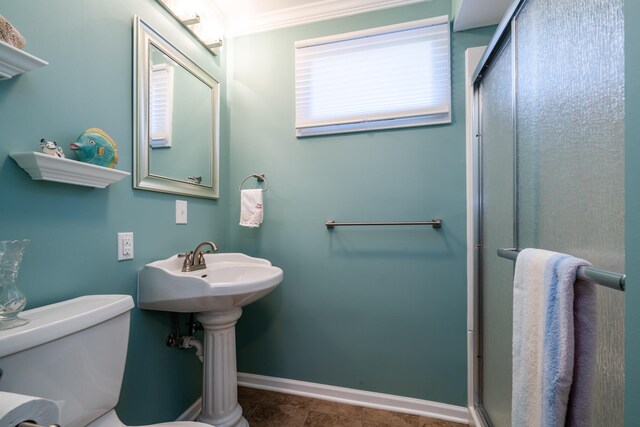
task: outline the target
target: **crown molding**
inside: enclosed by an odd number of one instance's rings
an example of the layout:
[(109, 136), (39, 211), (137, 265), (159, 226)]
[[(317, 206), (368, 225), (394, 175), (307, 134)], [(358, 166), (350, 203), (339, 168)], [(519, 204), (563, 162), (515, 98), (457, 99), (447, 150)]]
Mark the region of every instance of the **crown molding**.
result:
[(289, 8), (281, 9), (266, 13), (258, 14), (246, 17), (227, 17), (229, 21), (229, 35), (233, 37), (315, 22), (395, 7), (425, 2), (430, 0), (323, 0)]

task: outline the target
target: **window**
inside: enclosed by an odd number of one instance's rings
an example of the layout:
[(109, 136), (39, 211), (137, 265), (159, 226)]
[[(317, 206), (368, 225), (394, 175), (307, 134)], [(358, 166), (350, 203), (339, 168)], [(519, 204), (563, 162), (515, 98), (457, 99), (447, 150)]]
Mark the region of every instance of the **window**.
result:
[(149, 128), (150, 139), (149, 143), (152, 148), (168, 147), (172, 146), (171, 135), (172, 137), (174, 72), (173, 66), (163, 63), (161, 64), (155, 64), (151, 66), (149, 97)]
[(296, 114), (296, 136), (305, 136), (447, 123), (451, 121), (450, 45), (449, 22), (447, 15), (435, 18), (328, 37), (295, 42)]

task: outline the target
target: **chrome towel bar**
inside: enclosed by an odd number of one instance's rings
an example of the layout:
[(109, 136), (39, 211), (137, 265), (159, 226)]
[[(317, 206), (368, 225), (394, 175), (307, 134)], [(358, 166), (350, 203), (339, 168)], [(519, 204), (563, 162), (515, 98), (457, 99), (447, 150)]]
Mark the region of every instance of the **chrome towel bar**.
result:
[(441, 228), (442, 223), (442, 219), (434, 219), (430, 221), (401, 222), (335, 222), (335, 220), (330, 219), (325, 222), (325, 226), (330, 230), (335, 227), (342, 226), (391, 226), (418, 225), (431, 225), (435, 229)]
[[(623, 291), (625, 290), (625, 285), (626, 275), (588, 267), (580, 267), (577, 273), (577, 277), (580, 279), (585, 280), (610, 288)], [(513, 248), (506, 248), (504, 249), (498, 249), (496, 254), (500, 257), (512, 260), (516, 260), (520, 250)]]

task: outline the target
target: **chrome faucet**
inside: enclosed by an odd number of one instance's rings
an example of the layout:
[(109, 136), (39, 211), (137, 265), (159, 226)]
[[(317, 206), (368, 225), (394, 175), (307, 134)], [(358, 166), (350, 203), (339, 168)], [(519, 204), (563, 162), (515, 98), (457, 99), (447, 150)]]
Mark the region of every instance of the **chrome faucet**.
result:
[[(196, 247), (195, 251), (190, 251), (183, 254), (179, 254), (178, 257), (185, 258), (181, 272), (187, 272), (194, 271), (207, 268), (205, 262), (204, 255), (210, 253), (217, 252), (218, 250), (217, 246), (212, 242), (206, 241), (201, 243)], [(212, 249), (205, 251), (201, 250), (208, 245)]]

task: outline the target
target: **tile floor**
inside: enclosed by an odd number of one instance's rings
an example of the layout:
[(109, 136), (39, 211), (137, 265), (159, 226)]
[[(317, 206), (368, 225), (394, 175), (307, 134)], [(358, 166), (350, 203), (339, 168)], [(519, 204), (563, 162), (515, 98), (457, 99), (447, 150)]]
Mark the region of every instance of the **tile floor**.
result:
[(244, 387), (238, 387), (238, 398), (244, 414), (251, 427), (462, 427), (465, 425), (425, 417), (343, 404), (299, 396)]

